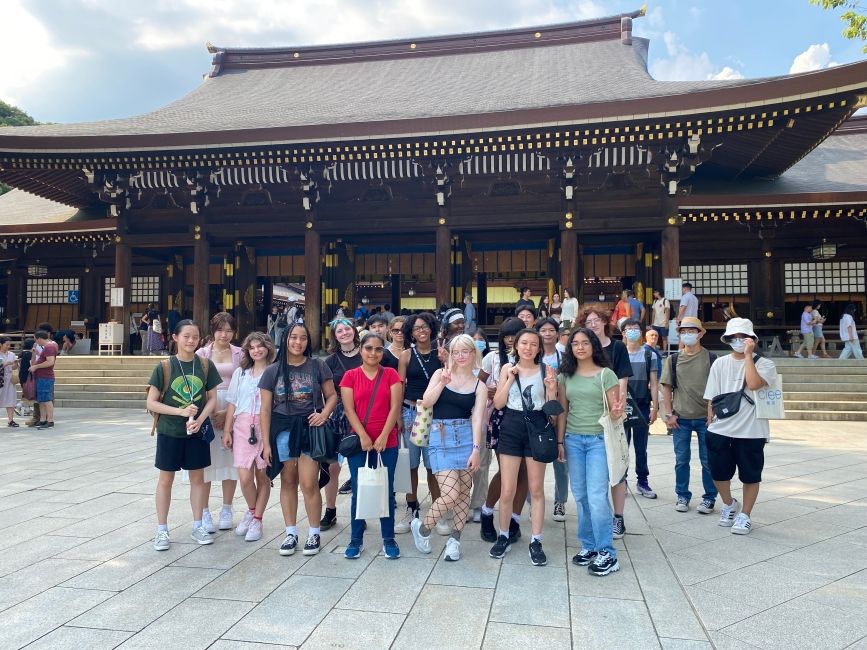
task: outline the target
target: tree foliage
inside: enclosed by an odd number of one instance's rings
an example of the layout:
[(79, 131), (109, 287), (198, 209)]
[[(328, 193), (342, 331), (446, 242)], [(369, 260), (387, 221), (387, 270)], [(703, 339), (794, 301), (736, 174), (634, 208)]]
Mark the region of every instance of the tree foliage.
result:
[[(857, 39), (863, 42), (867, 42), (867, 16), (860, 0), (807, 0), (812, 4), (821, 7), (826, 10), (846, 9), (839, 18), (844, 22), (845, 26), (842, 33), (845, 38), (854, 40)], [(862, 53), (867, 53), (867, 44), (862, 47)]]
[[(39, 124), (33, 118), (20, 109), (5, 102), (0, 99), (0, 126), (21, 126), (34, 125)], [(7, 192), (10, 188), (0, 182), (0, 194)]]

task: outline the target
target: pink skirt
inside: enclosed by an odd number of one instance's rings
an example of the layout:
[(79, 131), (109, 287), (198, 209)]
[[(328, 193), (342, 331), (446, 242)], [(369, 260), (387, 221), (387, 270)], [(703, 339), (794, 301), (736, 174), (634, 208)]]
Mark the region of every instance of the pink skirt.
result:
[[(241, 469), (250, 469), (255, 461), (256, 468), (262, 470), (266, 469), (266, 463), (262, 456), (263, 450), (263, 444), (259, 416), (248, 413), (236, 414), (234, 419), (232, 447), (234, 459), (234, 467)], [(250, 444), (251, 426), (255, 426), (256, 444)]]

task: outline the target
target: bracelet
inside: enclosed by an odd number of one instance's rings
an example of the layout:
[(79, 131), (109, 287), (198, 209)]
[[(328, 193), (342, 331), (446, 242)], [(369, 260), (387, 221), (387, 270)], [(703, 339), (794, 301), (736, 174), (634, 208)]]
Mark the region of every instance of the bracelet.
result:
[(564, 442), (559, 442), (556, 444), (560, 445), (564, 445)]
[(472, 445), (472, 449), (475, 450), (479, 450), (481, 449), (480, 445), (473, 443)]

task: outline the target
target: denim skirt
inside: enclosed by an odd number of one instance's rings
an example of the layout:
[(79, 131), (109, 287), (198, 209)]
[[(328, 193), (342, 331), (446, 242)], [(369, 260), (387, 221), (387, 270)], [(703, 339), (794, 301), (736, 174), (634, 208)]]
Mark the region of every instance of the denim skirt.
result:
[(431, 471), (435, 473), (452, 470), (466, 470), (469, 457), (472, 451), (473, 440), (471, 423), (469, 419), (434, 419), (431, 426), (430, 439), (428, 450)]

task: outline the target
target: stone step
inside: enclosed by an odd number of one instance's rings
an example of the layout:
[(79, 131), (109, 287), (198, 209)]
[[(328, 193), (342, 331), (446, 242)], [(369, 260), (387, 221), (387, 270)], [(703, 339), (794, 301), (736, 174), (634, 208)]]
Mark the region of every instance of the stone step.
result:
[[(785, 393), (785, 397), (786, 401), (799, 402), (803, 402), (817, 399), (817, 391), (791, 391), (786, 388)], [(852, 402), (867, 401), (867, 392), (838, 392), (828, 396), (835, 401), (843, 401)]]
[(818, 359), (814, 360), (789, 358), (771, 357), (779, 371), (780, 370), (798, 369), (821, 370), (844, 370), (858, 374), (867, 374), (867, 362), (860, 360)]
[(55, 391), (55, 396), (59, 399), (72, 399), (89, 400), (98, 399), (115, 401), (118, 400), (139, 400), (143, 406), (146, 398), (144, 390), (126, 391), (111, 391), (107, 390), (93, 391), (68, 390), (66, 391)]
[(862, 384), (847, 382), (826, 382), (828, 383), (815, 382), (811, 383), (788, 381), (784, 379), (783, 384), (784, 391), (825, 393), (842, 392), (849, 393), (860, 390), (867, 390)]
[(861, 386), (867, 389), (867, 376), (851, 375), (842, 374), (836, 375), (793, 374), (792, 374), (780, 373), (783, 378), (784, 384), (791, 382), (801, 384), (827, 384), (831, 383), (838, 384), (850, 384), (854, 386)]
[(98, 408), (114, 408), (135, 409), (145, 411), (145, 403), (143, 399), (135, 400), (84, 400), (73, 398), (65, 398), (59, 397), (54, 401), (55, 407), (74, 408), (85, 408), (89, 409)]
[(55, 392), (65, 395), (77, 392), (85, 392), (89, 393), (98, 392), (125, 392), (145, 394), (145, 390), (146, 382), (137, 383), (126, 380), (122, 382), (110, 383), (105, 383), (95, 382), (91, 383), (83, 382), (68, 382), (62, 383), (58, 380), (55, 385)]
[(795, 410), (786, 408), (786, 420), (793, 420), (826, 421), (867, 421), (867, 412), (861, 411), (825, 411)]
[(152, 372), (151, 368), (146, 370), (59, 370), (55, 373), (57, 382), (68, 379), (74, 382), (86, 382), (90, 383), (95, 381), (105, 383), (110, 383), (120, 379), (127, 378), (138, 382), (143, 380), (146, 383)]
[(813, 410), (818, 411), (838, 411), (867, 412), (867, 400), (862, 402), (854, 401), (841, 401), (837, 400), (829, 401), (820, 400), (808, 401), (802, 401), (785, 399), (784, 404), (787, 411), (790, 409), (801, 411)]

